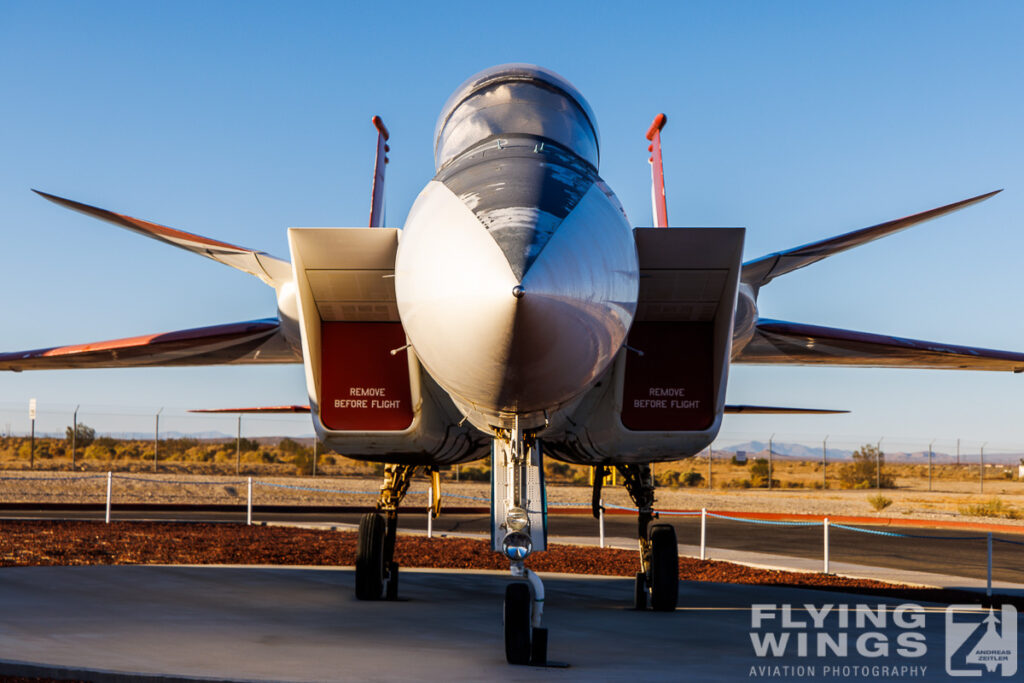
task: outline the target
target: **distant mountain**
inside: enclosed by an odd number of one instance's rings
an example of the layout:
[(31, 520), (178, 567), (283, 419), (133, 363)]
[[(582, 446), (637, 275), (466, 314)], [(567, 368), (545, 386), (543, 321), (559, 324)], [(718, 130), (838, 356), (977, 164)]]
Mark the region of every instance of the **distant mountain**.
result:
[[(822, 455), (820, 446), (810, 446), (797, 443), (773, 442), (771, 445), (773, 458), (779, 458), (799, 460), (820, 460)], [(768, 457), (769, 442), (749, 441), (744, 443), (728, 446), (724, 450), (731, 455), (739, 451), (745, 451), (748, 458), (755, 457)], [(827, 448), (827, 455), (830, 460), (850, 459), (854, 451), (831, 448)], [(723, 452), (723, 449), (715, 449), (719, 453)]]
[[(796, 443), (772, 442), (772, 458), (820, 461), (822, 453), (820, 445), (812, 446)], [(769, 442), (755, 441), (747, 442), (714, 449), (717, 456), (730, 457), (738, 451), (745, 451), (748, 458), (768, 457)], [(910, 452), (887, 451), (883, 441), (882, 448), (886, 461), (903, 463), (927, 465), (928, 461), (928, 450)], [(985, 464), (1019, 464), (1024, 457), (1024, 453), (985, 453)], [(852, 460), (853, 450), (836, 449), (829, 447), (827, 451), (828, 460)], [(937, 464), (951, 464), (957, 461), (957, 456), (935, 451), (932, 456), (932, 463)], [(961, 452), (960, 465), (975, 464), (979, 462), (980, 453), (976, 451), (971, 453)]]
[[(228, 434), (220, 431), (190, 432), (171, 431), (167, 432), (160, 431), (160, 440), (169, 439), (194, 439), (202, 441), (219, 442), (234, 442), (237, 438), (235, 434)], [(243, 438), (262, 444), (276, 444), (285, 438), (289, 438), (303, 445), (310, 446), (314, 440), (312, 436), (299, 437), (271, 436), (247, 436), (243, 433)], [(99, 435), (122, 440), (152, 441), (154, 437), (154, 432), (118, 432), (116, 433), (104, 433)]]

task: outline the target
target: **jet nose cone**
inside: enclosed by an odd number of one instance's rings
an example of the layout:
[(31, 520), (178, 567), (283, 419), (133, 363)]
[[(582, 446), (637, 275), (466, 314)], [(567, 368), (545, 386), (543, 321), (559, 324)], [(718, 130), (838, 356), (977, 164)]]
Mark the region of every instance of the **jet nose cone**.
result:
[(519, 261), (523, 268), (516, 274), (516, 262), (472, 212), (441, 183), (431, 183), (414, 206), (401, 239), (396, 266), (396, 293), (401, 319), (417, 356), (436, 381), (460, 404), (496, 418), (490, 424), (500, 424), (499, 415), (551, 412), (580, 395), (603, 373), (621, 347), (635, 312), (638, 281), (636, 248), (626, 218), (601, 190), (594, 185), (530, 259)]

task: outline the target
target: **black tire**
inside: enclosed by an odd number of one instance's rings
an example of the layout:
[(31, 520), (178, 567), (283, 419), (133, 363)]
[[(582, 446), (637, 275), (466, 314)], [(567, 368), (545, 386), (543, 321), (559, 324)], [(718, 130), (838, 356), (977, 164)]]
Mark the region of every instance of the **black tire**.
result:
[(521, 665), (530, 664), (531, 652), (531, 594), (527, 583), (515, 582), (508, 585), (506, 589), (504, 604), (504, 632), (506, 657), (508, 664)]
[(389, 563), (388, 574), (388, 578), (386, 586), (386, 599), (390, 601), (394, 601), (398, 599), (399, 571), (399, 564), (393, 561)]
[(358, 536), (358, 544), (355, 562), (355, 595), (358, 600), (380, 600), (384, 585), (383, 576), (383, 544), (385, 528), (384, 518), (378, 513), (368, 513), (363, 516), (360, 522)]
[(646, 576), (643, 572), (637, 572), (635, 576), (634, 603), (634, 609), (639, 610), (646, 610), (648, 600)]
[(675, 610), (678, 600), (678, 549), (675, 530), (671, 524), (655, 524), (649, 528), (649, 537), (651, 545), (650, 570), (650, 582), (651, 606), (653, 610), (670, 612)]

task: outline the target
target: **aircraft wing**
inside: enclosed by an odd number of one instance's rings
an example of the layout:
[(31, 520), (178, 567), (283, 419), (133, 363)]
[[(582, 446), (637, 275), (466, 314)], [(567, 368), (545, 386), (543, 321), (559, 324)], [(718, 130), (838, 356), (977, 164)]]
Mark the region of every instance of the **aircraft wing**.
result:
[(12, 371), (53, 369), (212, 365), (217, 364), (244, 364), (289, 363), (302, 362), (301, 354), (293, 350), (283, 337), (278, 319), (261, 319), (122, 339), (7, 353), (0, 353), (0, 370)]
[(192, 413), (210, 413), (219, 414), (223, 413), (238, 414), (285, 414), (290, 413), (294, 414), (305, 413), (311, 413), (311, 408), (307, 405), (283, 405), (281, 406), (251, 407), (239, 408), (199, 409), (188, 410)]
[(748, 364), (844, 365), (849, 366), (980, 370), (1024, 372), (1024, 353), (953, 345), (790, 322), (763, 319), (758, 321), (754, 336), (732, 362)]
[(726, 404), (723, 411), (727, 414), (842, 414), (851, 412), (847, 410), (831, 409), (805, 408), (779, 407), (773, 406), (739, 405)]
[(292, 271), (290, 263), (266, 253), (226, 243), (114, 212), (36, 190), (32, 190), (42, 197), (61, 206), (92, 216), (143, 235), (206, 257), (255, 276), (267, 284), (276, 288), (292, 279)]
[(743, 265), (741, 281), (756, 288), (763, 286), (775, 278), (814, 263), (828, 257), (878, 239), (926, 221), (942, 216), (978, 203), (998, 194), (1001, 190), (988, 193), (940, 207), (851, 232), (791, 249), (770, 254), (748, 262)]

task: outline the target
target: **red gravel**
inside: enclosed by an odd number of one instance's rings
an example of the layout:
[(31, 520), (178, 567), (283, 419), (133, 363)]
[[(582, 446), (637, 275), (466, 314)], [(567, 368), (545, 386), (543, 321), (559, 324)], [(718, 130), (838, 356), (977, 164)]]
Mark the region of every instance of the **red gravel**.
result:
[[(124, 564), (248, 564), (349, 566), (355, 563), (356, 533), (285, 527), (248, 526), (239, 524), (139, 522), (48, 521), (0, 520), (0, 567), (21, 566)], [(976, 602), (977, 595), (927, 589), (911, 589), (897, 584), (820, 574), (757, 569), (727, 562), (680, 557), (680, 576), (682, 580), (784, 586), (816, 587), (951, 603), (953, 598)], [(400, 535), (396, 548), (396, 559), (400, 566), (507, 570), (508, 561), (490, 549), (489, 543), (481, 540)], [(536, 571), (632, 577), (638, 568), (637, 551), (563, 545), (551, 545), (547, 551), (530, 557), (527, 564)]]

